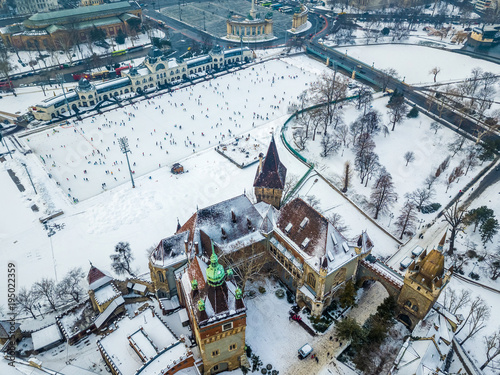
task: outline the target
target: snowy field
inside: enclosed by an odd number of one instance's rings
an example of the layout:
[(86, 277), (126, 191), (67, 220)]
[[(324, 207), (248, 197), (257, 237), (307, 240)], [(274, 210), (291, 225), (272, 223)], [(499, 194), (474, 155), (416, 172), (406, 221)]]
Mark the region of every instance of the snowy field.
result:
[(217, 147), (217, 150), (242, 167), (246, 167), (252, 164), (258, 162), (260, 153), (266, 154), (268, 145), (261, 142), (258, 140), (249, 136), (235, 137), (233, 142), (224, 143)]
[(343, 47), (338, 50), (342, 52), (347, 51), (348, 56), (359, 60), (369, 65), (373, 63), (376, 69), (395, 68), (401, 79), (405, 77), (405, 82), (418, 85), (433, 84), (433, 75), (428, 73), (435, 67), (442, 68), (436, 79), (438, 83), (443, 83), (452, 81), (463, 80), (469, 77), (471, 70), (476, 67), (480, 67), (485, 71), (500, 74), (500, 66), (497, 64), (452, 52), (429, 47), (408, 45), (372, 45), (368, 46)]
[(113, 110), (100, 116), (89, 118), (70, 126), (51, 129), (22, 139), (38, 156), (45, 169), (71, 198), (75, 197), (81, 201), (128, 181), (129, 177), (125, 159), (120, 150), (117, 139), (124, 136), (128, 138), (131, 151), (130, 158), (131, 168), (136, 176), (141, 176), (159, 168), (166, 167), (195, 153), (222, 143), (236, 135), (246, 135), (249, 130), (280, 118), (287, 114), (288, 105), (296, 98), (296, 94), (308, 88), (308, 84), (317, 79), (317, 73), (325, 69), (321, 64), (315, 62), (316, 69), (312, 70), (302, 66), (301, 61), (308, 61), (308, 57), (302, 56), (290, 63), (285, 59), (272, 61), (238, 72), (205, 82), (126, 107)]

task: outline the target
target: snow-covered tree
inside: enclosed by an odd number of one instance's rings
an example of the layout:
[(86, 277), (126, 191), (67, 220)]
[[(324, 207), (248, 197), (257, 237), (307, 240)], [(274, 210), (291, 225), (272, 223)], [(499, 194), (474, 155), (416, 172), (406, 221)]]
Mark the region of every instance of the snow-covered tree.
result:
[(56, 310), (56, 282), (52, 279), (47, 278), (43, 278), (34, 284), (33, 289), (34, 294), (37, 299), (44, 298), (49, 304), (50, 308), (54, 311)]
[(500, 353), (500, 330), (498, 330), (489, 335), (484, 337), (485, 346), (486, 348), (485, 352), (487, 357), (485, 362), (481, 365), (480, 369), (483, 370), (487, 367), (489, 363), (497, 357)]
[(447, 209), (443, 211), (443, 216), (445, 220), (450, 226), (450, 243), (448, 253), (449, 255), (453, 254), (455, 248), (454, 244), (455, 244), (456, 235), (459, 229), (463, 222), (464, 217), (466, 212), (466, 207), (460, 205), (460, 201), (457, 200), (452, 206)]
[(111, 266), (116, 273), (120, 275), (127, 273), (131, 276), (135, 276), (131, 268), (131, 262), (133, 261), (134, 257), (131, 250), (129, 242), (119, 242), (116, 246), (115, 244), (114, 254), (110, 255), (112, 262)]
[(81, 284), (82, 281), (85, 275), (82, 269), (80, 268), (74, 268), (69, 271), (61, 282), (58, 283), (56, 290), (57, 296), (61, 299), (65, 301), (72, 301), (78, 303), (82, 300), (86, 293)]
[(422, 206), (426, 204), (434, 195), (434, 191), (432, 188), (428, 189), (423, 188), (419, 188), (414, 191), (410, 193), (405, 194), (405, 198), (410, 202), (415, 205), (416, 208), (419, 212), (422, 208)]
[(327, 133), (323, 135), (321, 142), (321, 148), (322, 150), (320, 154), (322, 157), (326, 157), (333, 153), (335, 153), (339, 150), (340, 146), (340, 144), (333, 136), (328, 133)]
[(37, 298), (31, 289), (29, 291), (26, 287), (22, 287), (17, 294), (15, 304), (16, 302), (16, 307), (18, 312), (25, 312), (30, 314), (36, 320), (35, 312), (34, 314), (35, 305), (37, 302)]

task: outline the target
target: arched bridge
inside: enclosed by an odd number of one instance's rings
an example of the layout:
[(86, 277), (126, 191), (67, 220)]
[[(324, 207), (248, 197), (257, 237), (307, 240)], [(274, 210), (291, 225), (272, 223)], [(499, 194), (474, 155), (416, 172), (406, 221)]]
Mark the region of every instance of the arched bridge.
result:
[(369, 256), (365, 259), (361, 260), (358, 267), (357, 274), (357, 281), (362, 284), (365, 280), (374, 280), (380, 282), (385, 287), (389, 294), (397, 299), (403, 286), (403, 277), (399, 274), (372, 256)]

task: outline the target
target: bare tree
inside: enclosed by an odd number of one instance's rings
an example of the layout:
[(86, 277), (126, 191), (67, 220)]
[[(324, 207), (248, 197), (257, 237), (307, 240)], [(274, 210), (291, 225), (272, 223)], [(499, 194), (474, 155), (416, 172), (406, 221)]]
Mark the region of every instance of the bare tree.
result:
[(349, 228), (345, 223), (341, 215), (337, 213), (333, 212), (328, 218), (332, 225), (342, 234), (349, 230)]
[(336, 153), (339, 149), (341, 145), (340, 144), (333, 136), (328, 133), (322, 136), (321, 145), (322, 150), (320, 154), (322, 157), (326, 157), (330, 155), (332, 153)]
[(56, 292), (58, 297), (64, 300), (69, 300), (78, 303), (81, 301), (85, 294), (85, 292), (81, 284), (84, 277), (84, 271), (80, 268), (74, 268), (69, 271), (61, 282), (57, 286)]
[(49, 303), (50, 307), (53, 311), (56, 311), (56, 285), (53, 279), (44, 278), (35, 283), (33, 287), (33, 292), (36, 298), (43, 298)]
[(404, 158), (406, 162), (406, 166), (408, 166), (409, 163), (414, 161), (415, 160), (415, 156), (414, 152), (410, 151), (409, 151), (404, 154)]
[(413, 231), (415, 228), (415, 223), (417, 219), (416, 208), (414, 204), (408, 201), (407, 201), (403, 207), (400, 215), (397, 219), (395, 223), (396, 227), (401, 231), (400, 236), (401, 240), (406, 231)]
[(299, 176), (292, 174), (289, 175), (288, 174), (285, 182), (283, 191), (282, 196), (286, 198), (288, 195), (289, 194), (292, 192), (299, 180)]
[(444, 306), (447, 310), (453, 314), (456, 314), (459, 309), (461, 309), (470, 303), (470, 299), (471, 295), (470, 291), (461, 288), (460, 292), (450, 288), (447, 288), (444, 293)]
[(131, 263), (134, 258), (130, 246), (129, 242), (120, 242), (114, 247), (115, 254), (110, 255), (112, 262), (111, 266), (116, 273), (120, 275), (127, 273), (131, 276), (135, 276), (131, 268)]
[(335, 136), (336, 136), (339, 143), (343, 144), (344, 147), (348, 147), (349, 145), (348, 141), (349, 131), (348, 127), (345, 125), (341, 125), (336, 129)]
[(465, 137), (459, 134), (457, 134), (452, 142), (448, 144), (448, 150), (453, 153), (452, 154), (452, 158), (460, 151), (461, 151), (465, 143), (466, 139)]
[(449, 255), (453, 254), (455, 249), (454, 245), (455, 243), (456, 235), (460, 227), (463, 222), (464, 216), (466, 213), (466, 206), (460, 205), (460, 201), (458, 199), (452, 206), (447, 209), (443, 211), (443, 216), (445, 220), (450, 226), (450, 244), (448, 252)]
[(343, 186), (342, 191), (343, 193), (347, 192), (348, 189), (350, 185), (352, 173), (352, 170), (350, 161), (346, 161), (344, 165), (344, 171), (342, 177), (342, 182)]
[(483, 370), (487, 367), (487, 365), (499, 355), (500, 355), (500, 330), (497, 330), (490, 335), (484, 337), (484, 340), (486, 348), (485, 353), (486, 351), (486, 361), (481, 365), (480, 369)]
[(442, 172), (444, 172), (448, 167), (450, 163), (450, 156), (447, 156), (443, 161), (438, 167), (435, 173), (435, 176), (436, 178), (440, 176)]
[(380, 76), (380, 80), (379, 82), (381, 86), (383, 92), (386, 91), (388, 84), (390, 83), (392, 79), (398, 79), (398, 74), (396, 70), (392, 68), (381, 69), (382, 74)]
[(441, 68), (439, 67), (435, 67), (433, 68), (429, 71), (430, 72), (428, 73), (433, 75), (433, 79), (435, 83), (436, 82), (436, 78), (438, 74), (441, 70)]
[(424, 182), (427, 186), (427, 189), (430, 190), (435, 181), (436, 181), (437, 177), (436, 175), (431, 173), (425, 180)]
[(365, 186), (367, 186), (368, 181), (371, 175), (375, 173), (379, 166), (379, 158), (377, 154), (373, 151), (369, 151), (355, 157), (355, 167), (358, 172), (362, 185), (365, 181)]
[(436, 135), (437, 133), (437, 131), (441, 128), (441, 124), (439, 122), (435, 121), (433, 121), (430, 125), (431, 130), (434, 130), (435, 132)]
[(464, 166), (465, 170), (464, 175), (466, 176), (469, 170), (472, 168), (476, 167), (478, 164), (478, 151), (476, 147), (472, 146), (466, 150), (466, 157), (463, 161)]
[(465, 327), (467, 322), (468, 332), (466, 336), (460, 343), (462, 346), (466, 341), (472, 337), (481, 330), (486, 327), (486, 323), (490, 316), (490, 308), (482, 298), (478, 296), (472, 303), (467, 317), (459, 330), (457, 334)]
[(309, 196), (305, 197), (306, 202), (312, 207), (314, 208), (318, 208), (320, 204), (320, 200), (314, 195), (307, 195)]
[(308, 138), (304, 129), (305, 128), (299, 128), (293, 131), (293, 140), (299, 151), (303, 151), (305, 149), (307, 142)]
[(492, 280), (497, 280), (500, 275), (500, 247), (498, 247), (496, 252), (488, 255), (485, 260), (486, 260), (486, 267)]
[(395, 126), (401, 122), (403, 120), (406, 113), (406, 105), (404, 102), (404, 98), (401, 96), (396, 99), (390, 104), (388, 105), (389, 107), (388, 113), (392, 127), (391, 131), (395, 131)]
[(432, 189), (419, 188), (417, 189), (411, 193), (406, 193), (405, 197), (409, 202), (413, 203), (418, 211), (422, 210), (423, 205), (427, 203), (434, 195), (434, 190)]
[(265, 249), (258, 246), (248, 246), (241, 251), (235, 252), (220, 252), (219, 258), (222, 264), (228, 268), (232, 268), (237, 278), (243, 294), (248, 283), (264, 279), (273, 274), (275, 268), (271, 266), (274, 262), (272, 256)]
[(28, 290), (26, 287), (22, 287), (19, 291), (16, 297), (16, 307), (19, 312), (23, 312), (30, 313), (34, 320), (36, 318), (34, 311), (35, 305), (37, 301), (37, 297), (35, 295), (32, 290)]
[(379, 213), (384, 212), (390, 208), (393, 205), (397, 198), (397, 194), (394, 190), (394, 185), (392, 181), (392, 176), (388, 173), (383, 173), (378, 179), (374, 187), (370, 196), (370, 207), (374, 213), (374, 220), (378, 219)]
[(7, 48), (5, 47), (3, 43), (0, 43), (0, 76), (4, 76), (7, 81), (9, 85), (9, 90), (14, 91), (11, 80), (10, 75), (12, 71), (16, 69), (16, 67), (10, 62)]

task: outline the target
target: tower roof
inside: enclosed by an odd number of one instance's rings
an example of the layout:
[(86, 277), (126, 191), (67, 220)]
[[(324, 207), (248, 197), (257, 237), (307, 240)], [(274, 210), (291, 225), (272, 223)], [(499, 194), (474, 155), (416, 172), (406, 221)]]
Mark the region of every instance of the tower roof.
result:
[(221, 264), (218, 263), (218, 258), (215, 252), (213, 246), (212, 242), (212, 254), (210, 258), (211, 263), (208, 267), (206, 271), (206, 275), (209, 286), (217, 286), (221, 285), (224, 281), (225, 277), (225, 273), (224, 268)]
[(284, 187), (287, 169), (280, 161), (274, 138), (273, 135), (265, 159), (261, 167), (258, 168), (254, 182), (254, 187), (260, 187), (278, 189), (284, 189)]
[(433, 249), (429, 253), (422, 261), (420, 270), (420, 274), (429, 280), (433, 279), (437, 276), (442, 278), (444, 271), (444, 255), (437, 250)]
[(88, 273), (87, 278), (87, 279), (90, 289), (94, 290), (112, 281), (112, 278), (107, 275), (97, 268), (91, 264), (91, 267)]

